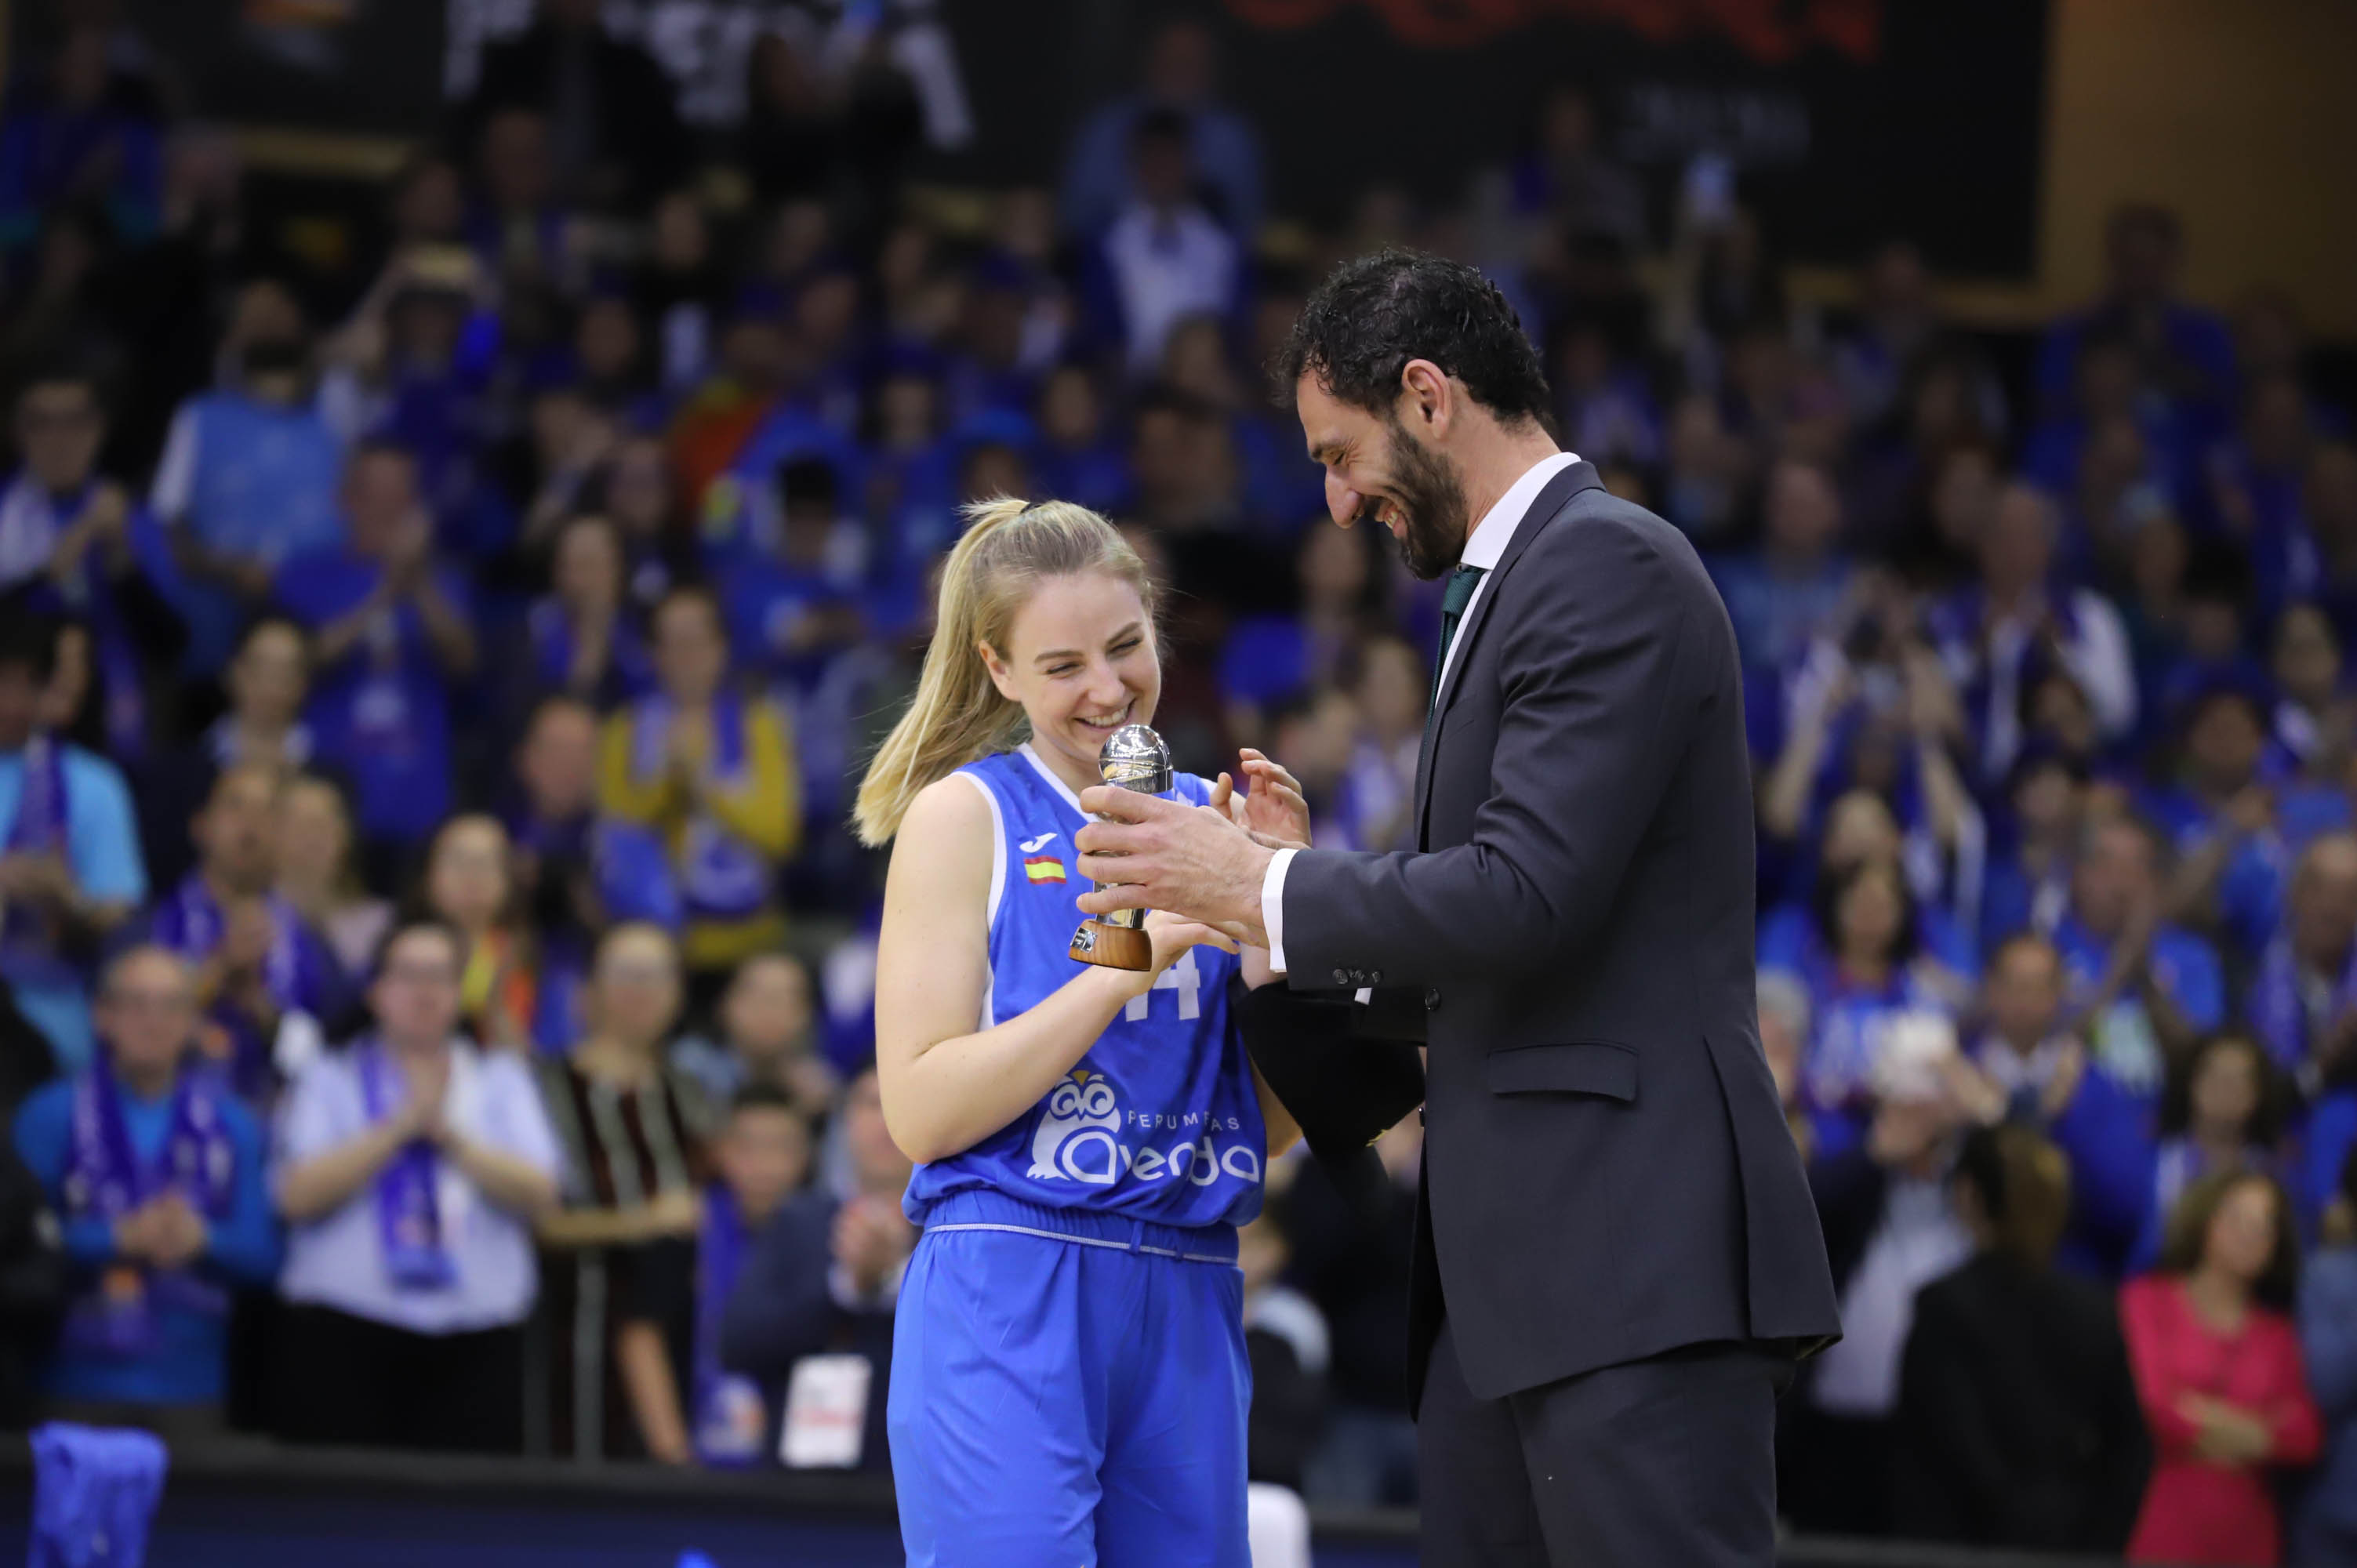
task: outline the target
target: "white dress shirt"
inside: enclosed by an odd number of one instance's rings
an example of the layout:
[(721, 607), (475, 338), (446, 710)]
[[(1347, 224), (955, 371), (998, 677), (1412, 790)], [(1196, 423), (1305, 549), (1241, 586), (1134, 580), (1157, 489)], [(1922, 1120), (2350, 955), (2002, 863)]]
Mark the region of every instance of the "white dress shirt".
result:
[[(1556, 452), (1529, 467), (1483, 516), (1469, 534), (1458, 564), (1483, 570), (1458, 623), (1459, 636), (1450, 641), (1434, 691), (1446, 691), (1447, 676), (1493, 572), (1541, 491), (1561, 471), (1580, 460), (1575, 453)], [(1286, 872), (1297, 850), (1282, 850), (1275, 853), (1265, 875), (1261, 902), (1271, 966), (1275, 972), (1286, 972), (1283, 939), (1283, 891)], [(1357, 994), (1363, 1003), (1369, 993), (1363, 989)]]

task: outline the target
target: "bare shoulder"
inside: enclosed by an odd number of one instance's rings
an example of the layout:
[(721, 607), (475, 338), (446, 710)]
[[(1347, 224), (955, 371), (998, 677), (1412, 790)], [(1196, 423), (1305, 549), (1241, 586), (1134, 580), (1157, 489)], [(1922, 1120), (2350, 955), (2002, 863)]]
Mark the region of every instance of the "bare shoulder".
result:
[(895, 840), (896, 843), (907, 842), (913, 833), (931, 840), (943, 835), (963, 837), (987, 831), (993, 826), (993, 814), (983, 789), (974, 777), (952, 773), (925, 787), (912, 799)]
[(952, 774), (924, 788), (911, 801), (894, 839), (891, 875), (896, 880), (914, 876), (937, 888), (972, 880), (987, 886), (996, 826), (991, 805), (974, 778)]

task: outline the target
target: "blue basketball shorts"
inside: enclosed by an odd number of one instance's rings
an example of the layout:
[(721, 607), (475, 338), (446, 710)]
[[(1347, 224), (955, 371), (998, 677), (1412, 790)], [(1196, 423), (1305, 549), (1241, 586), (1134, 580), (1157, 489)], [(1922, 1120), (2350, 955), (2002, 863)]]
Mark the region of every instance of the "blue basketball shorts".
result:
[(932, 1206), (899, 1292), (888, 1419), (901, 1526), (909, 1568), (1246, 1568), (1246, 1427), (1251, 1382), (1242, 1326), (1242, 1281), (1232, 1227), (1178, 1230), (1098, 1213), (1044, 1209), (990, 1190), (953, 1194)]

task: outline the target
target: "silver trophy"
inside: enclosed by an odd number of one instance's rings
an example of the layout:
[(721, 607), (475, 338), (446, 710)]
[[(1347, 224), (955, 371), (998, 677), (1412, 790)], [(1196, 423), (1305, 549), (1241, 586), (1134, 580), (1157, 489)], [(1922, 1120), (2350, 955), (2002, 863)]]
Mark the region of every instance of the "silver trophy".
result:
[[(1169, 793), (1175, 781), (1168, 746), (1155, 730), (1143, 724), (1131, 724), (1117, 729), (1104, 743), (1100, 751), (1100, 776), (1104, 784), (1157, 796)], [(1070, 947), (1070, 956), (1079, 961), (1142, 972), (1152, 968), (1151, 940), (1144, 929), (1147, 910), (1133, 908), (1090, 918), (1078, 927)]]

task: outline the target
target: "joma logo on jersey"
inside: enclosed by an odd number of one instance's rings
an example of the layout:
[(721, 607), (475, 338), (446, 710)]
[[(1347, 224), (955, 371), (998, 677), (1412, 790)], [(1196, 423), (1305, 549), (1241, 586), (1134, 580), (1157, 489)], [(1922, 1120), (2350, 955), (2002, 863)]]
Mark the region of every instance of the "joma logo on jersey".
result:
[[(1078, 1068), (1047, 1097), (1034, 1137), (1028, 1176), (1037, 1179), (1070, 1179), (1090, 1185), (1111, 1186), (1127, 1173), (1139, 1180), (1182, 1179), (1208, 1187), (1223, 1173), (1254, 1183), (1264, 1179), (1259, 1151), (1242, 1144), (1216, 1144), (1208, 1131), (1200, 1138), (1164, 1149), (1130, 1147), (1117, 1137), (1126, 1122), (1113, 1085), (1103, 1074)], [(1151, 1122), (1178, 1122), (1181, 1117), (1130, 1117), (1143, 1128)], [(1220, 1119), (1207, 1116), (1202, 1122), (1216, 1128)]]

